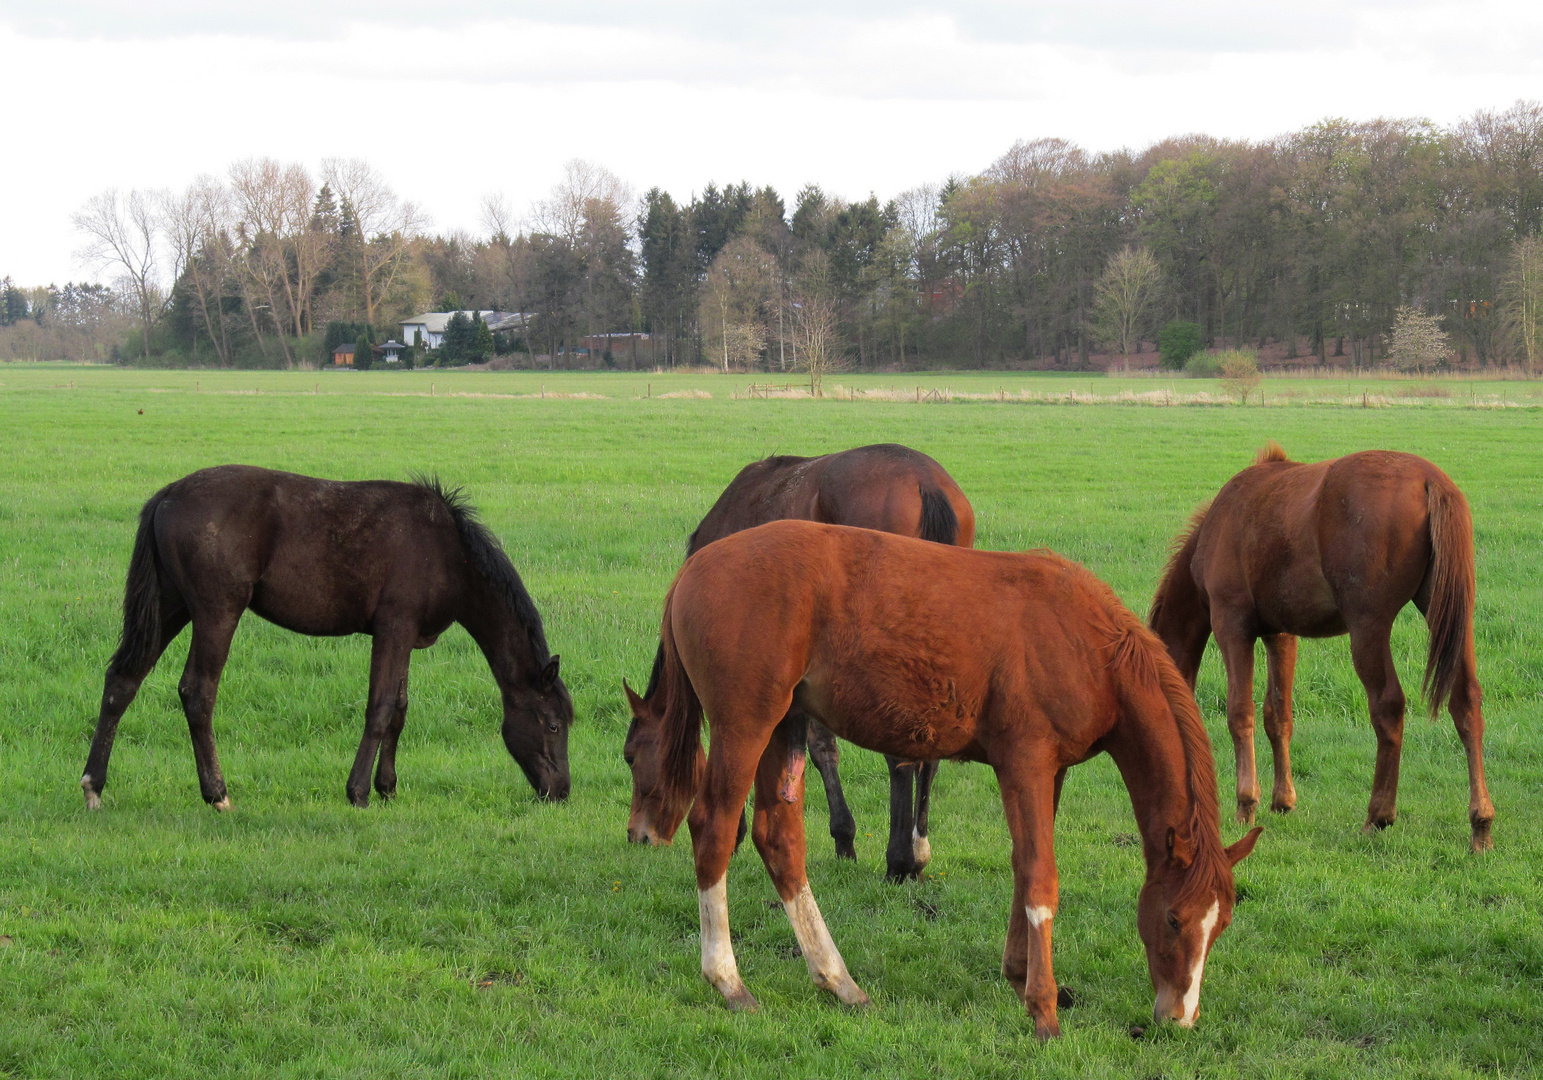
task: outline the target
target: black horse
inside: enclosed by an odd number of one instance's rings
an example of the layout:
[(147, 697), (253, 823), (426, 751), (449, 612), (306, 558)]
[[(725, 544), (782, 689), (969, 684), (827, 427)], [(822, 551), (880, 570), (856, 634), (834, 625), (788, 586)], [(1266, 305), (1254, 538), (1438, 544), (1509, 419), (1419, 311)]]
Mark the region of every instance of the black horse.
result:
[[(951, 476), (932, 457), (898, 444), (875, 444), (817, 457), (773, 456), (746, 466), (723, 492), (688, 540), (687, 558), (714, 540), (776, 520), (797, 519), (872, 529), (963, 547), (973, 546), (975, 527), (973, 508)], [(893, 880), (917, 877), (930, 859), (928, 810), (937, 761), (908, 761), (886, 756), (890, 780), (890, 831), (886, 854), (887, 876)], [(830, 829), (838, 857), (855, 858), (855, 822), (845, 800), (838, 772), (839, 754), (835, 736), (816, 720), (789, 716), (794, 729), (806, 729), (808, 755), (822, 777), (830, 810)], [(657, 689), (663, 657), (661, 645), (643, 698), (624, 685), (634, 716)], [(629, 839), (643, 836), (629, 825)]]
[(549, 652), (539, 614), (512, 563), (457, 489), (445, 491), (437, 480), (337, 482), (247, 466), (228, 465), (194, 472), (157, 492), (143, 507), (127, 578), (122, 639), (107, 668), (98, 724), (81, 782), (88, 808), (99, 808), (117, 724), (164, 650), (190, 621), (194, 635), (178, 690), (190, 729), (203, 799), (219, 811), (230, 805), (217, 757), (211, 722), (218, 686), (238, 622), (246, 608), (286, 629), (319, 637), (368, 632), (374, 638), (364, 732), (347, 785), (348, 799), (359, 807), (368, 805), (371, 769), (380, 750), (374, 785), (383, 798), (396, 793), (395, 750), (408, 707), (407, 680), (411, 650), (430, 646), (451, 623), (460, 622), (482, 649), (502, 694), (504, 743), (540, 797), (563, 800), (570, 790), (567, 743), (574, 707), (559, 674), (559, 658)]

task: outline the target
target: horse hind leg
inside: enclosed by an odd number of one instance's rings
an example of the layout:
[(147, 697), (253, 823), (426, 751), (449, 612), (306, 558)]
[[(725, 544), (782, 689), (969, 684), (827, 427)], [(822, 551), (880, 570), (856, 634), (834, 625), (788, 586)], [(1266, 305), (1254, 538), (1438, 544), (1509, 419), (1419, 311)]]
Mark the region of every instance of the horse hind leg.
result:
[(154, 667), (164, 651), (188, 623), (188, 614), (179, 604), (163, 608), (160, 621), (160, 638), (147, 665), (141, 670), (131, 670), (110, 662), (104, 678), (104, 686), (98, 720), (85, 767), (80, 781), (87, 809), (99, 809), (117, 729), (122, 716), (135, 699), (143, 681)]
[(1263, 722), (1272, 750), (1274, 776), (1271, 810), (1277, 813), (1286, 813), (1294, 809), (1297, 799), (1290, 762), (1290, 744), (1293, 732), (1293, 684), (1297, 653), (1297, 638), (1286, 633), (1264, 637), (1268, 670)]
[(228, 657), (230, 645), (245, 604), (240, 608), (193, 618), (193, 636), (188, 658), (178, 690), (189, 727), (202, 798), (218, 811), (229, 810), (231, 805), (219, 764), (212, 726), (212, 717), (221, 676)]
[(1492, 827), (1495, 810), (1488, 791), (1484, 773), (1483, 752), (1484, 722), (1482, 712), (1482, 692), (1476, 676), (1474, 660), (1470, 653), (1458, 678), (1448, 705), (1455, 727), (1464, 747), (1468, 765), (1470, 794), (1468, 811), (1471, 828), (1471, 850), (1477, 852), (1493, 848)]
[(1369, 835), (1392, 824), (1396, 817), (1396, 803), (1406, 699), (1397, 675), (1390, 647), (1391, 619), (1351, 626), (1351, 646), (1353, 663), (1367, 693), (1371, 720), (1377, 737), (1377, 754), (1371, 794), (1363, 833)]
[(829, 809), (829, 829), (838, 858), (855, 859), (855, 820), (846, 801), (839, 774), (839, 748), (835, 736), (823, 725), (811, 719), (807, 727), (807, 742), (809, 759), (821, 776)]
[(786, 910), (814, 984), (852, 1006), (868, 1005), (868, 997), (853, 980), (827, 928), (807, 881), (802, 779), (796, 783), (792, 804), (778, 794), (788, 754), (786, 725), (779, 725), (761, 758), (756, 775), (752, 838)]

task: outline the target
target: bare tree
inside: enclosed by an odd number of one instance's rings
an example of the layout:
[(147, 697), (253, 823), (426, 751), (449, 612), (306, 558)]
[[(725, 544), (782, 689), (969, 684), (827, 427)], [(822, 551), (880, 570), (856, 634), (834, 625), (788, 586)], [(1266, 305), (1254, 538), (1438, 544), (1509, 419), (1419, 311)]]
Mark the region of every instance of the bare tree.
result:
[(165, 196), (161, 192), (133, 189), (123, 196), (115, 187), (91, 198), (71, 217), (75, 228), (87, 236), (88, 241), (79, 256), (97, 267), (98, 271), (121, 270), (133, 296), (140, 316), (143, 357), (148, 358), (151, 327), (165, 308), (167, 294), (162, 290), (158, 275), (158, 248), (161, 242), (162, 227), (160, 209)]
[(767, 338), (766, 325), (775, 303), (779, 279), (776, 260), (749, 236), (742, 235), (729, 242), (714, 260), (708, 272), (699, 309), (699, 321), (709, 354), (720, 359), (725, 373), (732, 366), (748, 367), (758, 363)]
[(1396, 311), (1388, 358), (1397, 370), (1409, 372), (1422, 372), (1440, 367), (1446, 363), (1449, 347), (1447, 335), (1441, 330), (1438, 318), (1411, 307), (1402, 306)]
[(807, 254), (794, 288), (791, 314), (797, 366), (810, 374), (810, 392), (813, 397), (823, 397), (822, 384), (824, 376), (839, 368), (844, 357), (840, 336), (839, 312), (828, 259), (822, 251), (816, 250)]
[[(181, 194), (166, 196), (164, 207), (164, 218), (175, 264), (180, 268), (175, 281), (193, 294), (195, 318), (200, 319), (222, 367), (230, 364), (230, 343), (222, 299), (230, 266), (230, 243), (231, 221), (229, 191), (217, 178), (206, 174), (199, 177)], [(194, 334), (195, 357), (198, 337)]]
[(401, 200), (372, 166), (363, 159), (331, 159), (323, 161), (323, 178), (352, 216), (357, 228), (357, 236), (350, 255), (357, 279), (361, 305), (367, 322), (374, 324), (377, 311), (396, 285), (408, 259), (411, 240), (420, 234), (427, 223), (426, 217), (415, 204)]
[(619, 217), (623, 217), (634, 202), (634, 194), (627, 184), (603, 166), (580, 159), (573, 159), (565, 164), (563, 178), (555, 185), (549, 198), (536, 204), (531, 212), (534, 230), (562, 238), (571, 245), (577, 244), (588, 220), (598, 217), (596, 204)]
[(1502, 283), (1503, 316), (1506, 327), (1525, 357), (1529, 373), (1536, 376), (1543, 361), (1543, 237), (1532, 236), (1519, 241), (1513, 247), (1507, 274)]
[(1138, 346), (1162, 290), (1163, 274), (1157, 260), (1144, 248), (1126, 247), (1111, 257), (1095, 286), (1094, 316), (1096, 332), (1101, 339), (1116, 346), (1127, 359), (1134, 346)]

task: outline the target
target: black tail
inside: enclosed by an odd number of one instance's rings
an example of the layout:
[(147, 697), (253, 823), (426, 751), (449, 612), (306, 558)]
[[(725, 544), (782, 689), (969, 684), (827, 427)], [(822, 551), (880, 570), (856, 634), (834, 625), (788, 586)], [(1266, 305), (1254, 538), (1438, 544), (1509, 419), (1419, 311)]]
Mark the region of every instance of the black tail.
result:
[(131, 677), (144, 677), (158, 660), (161, 631), (161, 591), (154, 533), (154, 516), (168, 489), (163, 489), (148, 500), (141, 511), (125, 587), (123, 627), (119, 644), (110, 662), (110, 669)]
[(938, 488), (920, 490), (922, 505), (920, 539), (951, 545), (957, 542), (959, 523), (957, 515), (946, 494)]

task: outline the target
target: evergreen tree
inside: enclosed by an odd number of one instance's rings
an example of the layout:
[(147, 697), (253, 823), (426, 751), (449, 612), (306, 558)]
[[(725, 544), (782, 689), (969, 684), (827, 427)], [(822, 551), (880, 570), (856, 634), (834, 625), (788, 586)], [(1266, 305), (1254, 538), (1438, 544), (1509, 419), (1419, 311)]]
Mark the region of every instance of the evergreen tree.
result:
[(492, 332), (478, 311), (474, 315), (468, 336), (467, 361), (473, 363), (485, 363), (494, 351), (494, 338)]
[(463, 310), (454, 312), (448, 322), (439, 348), (436, 354), (436, 364), (440, 367), (464, 364), (468, 360), (474, 332), (471, 318)]
[(0, 283), (0, 325), (9, 326), (27, 317), (29, 311), (26, 294), (15, 286), (11, 278), (7, 276)]
[(367, 327), (355, 342), (354, 364), (355, 370), (369, 370), (374, 362), (373, 345), (370, 332)]

